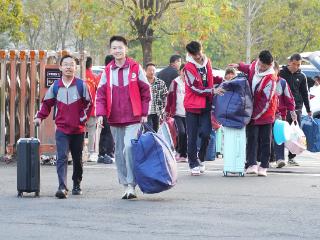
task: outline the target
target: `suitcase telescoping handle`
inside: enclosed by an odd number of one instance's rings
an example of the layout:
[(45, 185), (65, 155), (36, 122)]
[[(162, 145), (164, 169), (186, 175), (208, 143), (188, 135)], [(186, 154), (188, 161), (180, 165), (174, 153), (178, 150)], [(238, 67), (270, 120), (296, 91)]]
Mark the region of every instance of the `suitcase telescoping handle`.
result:
[[(35, 130), (36, 138), (38, 138), (39, 134), (39, 129), (40, 125), (37, 121), (37, 123), (35, 123), (35, 126), (36, 130), (35, 128), (36, 132)], [(39, 111), (37, 111), (34, 118), (36, 118), (36, 116), (37, 116)]]

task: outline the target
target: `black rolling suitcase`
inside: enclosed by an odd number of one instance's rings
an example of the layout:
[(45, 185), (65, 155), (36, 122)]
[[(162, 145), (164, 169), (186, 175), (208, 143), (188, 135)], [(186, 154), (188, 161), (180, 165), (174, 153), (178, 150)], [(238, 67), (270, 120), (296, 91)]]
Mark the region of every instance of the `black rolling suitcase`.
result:
[(33, 191), (38, 198), (40, 191), (40, 143), (39, 139), (35, 138), (20, 138), (17, 143), (17, 183), (18, 197), (22, 197), (24, 192), (31, 193)]

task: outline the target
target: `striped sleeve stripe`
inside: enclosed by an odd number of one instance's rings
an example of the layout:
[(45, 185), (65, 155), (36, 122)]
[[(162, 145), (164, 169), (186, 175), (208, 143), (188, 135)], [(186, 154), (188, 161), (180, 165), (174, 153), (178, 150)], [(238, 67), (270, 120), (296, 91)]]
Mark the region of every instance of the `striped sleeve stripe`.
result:
[(203, 90), (199, 89), (194, 86), (195, 79), (196, 79), (190, 72), (186, 70), (185, 73), (185, 75), (187, 79), (187, 81), (186, 81), (188, 86), (194, 91), (200, 94), (205, 93), (211, 93), (212, 91), (212, 89), (208, 88)]

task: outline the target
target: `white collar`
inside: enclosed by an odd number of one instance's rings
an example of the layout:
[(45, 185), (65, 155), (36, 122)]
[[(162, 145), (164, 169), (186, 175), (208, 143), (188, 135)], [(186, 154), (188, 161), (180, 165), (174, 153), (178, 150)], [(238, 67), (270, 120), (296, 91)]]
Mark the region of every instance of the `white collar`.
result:
[(72, 82), (72, 80), (68, 83), (66, 83), (63, 79), (62, 77), (62, 81), (65, 87), (68, 88), (69, 88)]

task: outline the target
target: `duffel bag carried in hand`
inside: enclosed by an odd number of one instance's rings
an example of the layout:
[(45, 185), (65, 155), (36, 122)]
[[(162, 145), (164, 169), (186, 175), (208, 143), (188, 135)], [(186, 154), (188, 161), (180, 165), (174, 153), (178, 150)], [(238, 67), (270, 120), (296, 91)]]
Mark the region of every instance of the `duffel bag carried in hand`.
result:
[(308, 116), (302, 118), (301, 125), (303, 131), (306, 137), (307, 145), (307, 150), (311, 152), (320, 152), (320, 120), (315, 118), (315, 119), (312, 118)]
[(149, 194), (162, 192), (171, 188), (176, 184), (177, 180), (177, 167), (175, 158), (173, 153), (170, 147), (159, 134), (155, 133), (149, 125), (143, 123), (143, 127), (148, 131), (143, 134), (141, 128), (139, 132), (138, 137), (139, 138), (131, 140), (132, 144), (134, 169), (134, 175), (137, 183), (143, 193), (149, 193)]

